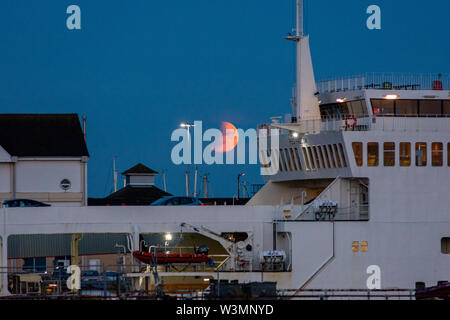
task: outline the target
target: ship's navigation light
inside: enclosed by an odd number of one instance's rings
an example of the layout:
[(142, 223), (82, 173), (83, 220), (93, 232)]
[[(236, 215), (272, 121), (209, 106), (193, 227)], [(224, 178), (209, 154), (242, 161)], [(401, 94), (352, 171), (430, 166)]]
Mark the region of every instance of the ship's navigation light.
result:
[(385, 99), (390, 100), (395, 100), (399, 98), (399, 96), (394, 94), (391, 94), (384, 96)]

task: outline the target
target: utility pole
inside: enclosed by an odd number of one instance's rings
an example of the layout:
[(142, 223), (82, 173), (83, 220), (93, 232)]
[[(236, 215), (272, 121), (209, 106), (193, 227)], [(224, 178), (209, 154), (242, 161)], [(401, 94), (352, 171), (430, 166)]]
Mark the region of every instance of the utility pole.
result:
[(162, 175), (163, 173), (163, 187), (165, 192), (167, 192), (166, 183), (166, 170), (163, 170)]
[(239, 173), (237, 177), (238, 190), (237, 191), (237, 199), (241, 198), (240, 197), (240, 177), (245, 175), (245, 173)]
[(197, 185), (198, 169), (196, 165), (195, 167), (194, 182), (194, 191), (193, 196), (195, 197), (199, 196), (197, 194)]
[(203, 177), (203, 198), (208, 198), (208, 188), (207, 183), (208, 185), (208, 179), (207, 174), (204, 174)]
[(114, 185), (114, 192), (118, 191), (117, 190), (117, 178), (116, 163), (114, 155), (112, 159), (113, 161), (113, 169)]

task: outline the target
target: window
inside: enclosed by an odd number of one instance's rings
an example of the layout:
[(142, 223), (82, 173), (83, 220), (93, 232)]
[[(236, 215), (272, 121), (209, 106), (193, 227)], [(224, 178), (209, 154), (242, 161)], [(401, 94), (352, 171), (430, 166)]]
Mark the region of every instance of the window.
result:
[(450, 254), (450, 237), (445, 237), (441, 239), (441, 253), (446, 254)]
[(302, 151), (305, 164), (306, 169), (307, 171), (311, 170), (311, 168), (309, 160), (307, 153), (306, 147), (302, 147)]
[(400, 145), (400, 166), (410, 166), (411, 164), (411, 144), (408, 142), (401, 142)]
[(390, 116), (394, 115), (394, 100), (380, 99), (373, 99), (371, 100), (373, 111), (373, 113), (376, 115), (386, 116)]
[(323, 155), (321, 146), (317, 146), (318, 151), (321, 161), (322, 164), (324, 169), (328, 168), (327, 167), (326, 164), (324, 160), (324, 156)]
[(447, 161), (449, 167), (450, 165), (450, 143), (448, 143), (447, 146)]
[(329, 157), (326, 145), (322, 146), (321, 149), (323, 149), (323, 153), (324, 153), (327, 164), (327, 167), (330, 168), (331, 168), (330, 160)]
[(384, 166), (394, 166), (395, 164), (395, 143), (393, 142), (385, 142), (384, 145)]
[(297, 156), (298, 162), (299, 170), (303, 170), (301, 160), (301, 152), (299, 148), (295, 148), (296, 158)]
[(344, 151), (343, 147), (341, 143), (339, 143), (339, 148), (342, 158), (344, 168), (345, 167), (347, 167), (347, 164)]
[(418, 114), (418, 100), (397, 100), (395, 103), (395, 107), (396, 115), (405, 116), (417, 116)]
[(367, 115), (367, 111), (366, 107), (365, 102), (364, 100), (360, 100), (356, 101), (352, 101), (346, 104), (349, 106), (349, 113), (357, 117), (363, 117)]
[(432, 166), (442, 166), (443, 164), (443, 144), (439, 142), (433, 142), (432, 145)]
[(298, 171), (302, 171), (302, 168), (300, 160), (299, 153), (297, 148), (294, 148), (293, 152), (293, 156), (295, 160), (296, 165), (298, 169)]
[(449, 114), (450, 116), (450, 100), (444, 100), (443, 103), (443, 114), (448, 116)]
[(277, 157), (278, 155), (279, 163), (279, 169), (280, 171), (284, 171), (284, 165), (282, 159), (281, 153), (279, 149), (277, 149), (275, 150)]
[(417, 142), (416, 145), (416, 166), (426, 166), (427, 164), (427, 144), (424, 142)]
[(337, 145), (335, 144), (333, 144), (334, 151), (337, 161), (337, 163), (339, 168), (342, 168), (341, 160), (339, 154), (337, 147)]
[(314, 159), (312, 155), (311, 147), (307, 147), (307, 150), (308, 156), (310, 160), (311, 167), (313, 170), (316, 169), (316, 165), (314, 161)]
[(321, 168), (321, 162), (320, 162), (316, 146), (313, 146), (313, 151), (315, 160), (316, 162), (318, 170), (319, 169)]
[(336, 164), (333, 152), (331, 145), (328, 145), (328, 149), (333, 168), (336, 168)]
[(363, 154), (362, 147), (363, 149), (362, 142), (353, 142), (352, 144), (355, 160), (357, 166), (362, 166), (363, 162)]
[(379, 147), (377, 142), (369, 142), (367, 145), (368, 158), (367, 161), (368, 161), (367, 165), (370, 166), (378, 166), (379, 161), (379, 157), (378, 155), (379, 151)]
[(419, 114), (425, 116), (441, 115), (442, 113), (442, 101), (440, 100), (420, 100), (419, 107)]
[(288, 149), (284, 149), (284, 153), (287, 165), (287, 170), (292, 171), (293, 169), (291, 161), (289, 154)]

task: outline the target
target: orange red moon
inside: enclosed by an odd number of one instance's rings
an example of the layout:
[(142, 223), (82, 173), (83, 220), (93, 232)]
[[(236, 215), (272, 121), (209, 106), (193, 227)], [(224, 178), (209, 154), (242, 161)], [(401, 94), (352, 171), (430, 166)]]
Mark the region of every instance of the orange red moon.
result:
[(234, 149), (237, 144), (239, 139), (239, 135), (237, 130), (235, 126), (229, 122), (222, 122), (221, 129), (222, 134), (223, 136), (223, 140), (221, 144), (219, 140), (218, 142), (214, 149), (217, 152), (228, 152)]

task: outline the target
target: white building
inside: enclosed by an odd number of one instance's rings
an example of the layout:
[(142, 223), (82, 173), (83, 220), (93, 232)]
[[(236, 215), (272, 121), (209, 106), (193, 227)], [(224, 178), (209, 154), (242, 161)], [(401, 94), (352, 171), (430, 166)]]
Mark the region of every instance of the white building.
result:
[(11, 199), (31, 199), (57, 206), (82, 206), (87, 204), (87, 163), (89, 156), (83, 132), (77, 114), (0, 114), (0, 201)]

